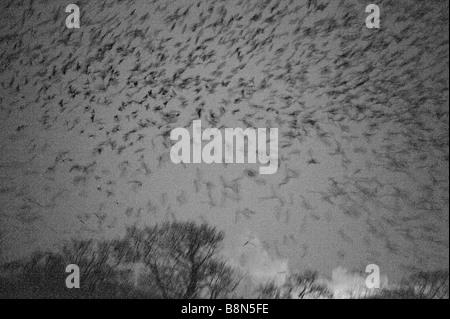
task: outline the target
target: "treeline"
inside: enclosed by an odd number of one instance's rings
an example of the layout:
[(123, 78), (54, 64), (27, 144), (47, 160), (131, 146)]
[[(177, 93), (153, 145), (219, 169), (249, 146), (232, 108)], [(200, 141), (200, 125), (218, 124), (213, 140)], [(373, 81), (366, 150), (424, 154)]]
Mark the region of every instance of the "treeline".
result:
[[(353, 299), (449, 299), (449, 270), (437, 270), (435, 271), (419, 272), (412, 275), (403, 280), (400, 284), (390, 288), (382, 288), (373, 290), (363, 287), (354, 287), (358, 289), (347, 291), (346, 298)], [(328, 290), (326, 285), (318, 283), (318, 277), (316, 272), (307, 271), (301, 275), (294, 274), (289, 277), (283, 285), (279, 286), (269, 282), (260, 288), (260, 297), (271, 299), (305, 299), (303, 298), (315, 299), (322, 298), (324, 299), (336, 297)]]
[(384, 289), (373, 295), (366, 297), (372, 299), (449, 299), (449, 270), (423, 271), (413, 274), (402, 281), (398, 287), (394, 289)]
[[(240, 286), (245, 282), (245, 274), (227, 262), (220, 254), (225, 233), (205, 223), (199, 224), (192, 222), (174, 222), (139, 228), (134, 226), (127, 228), (125, 236), (114, 240), (73, 240), (65, 245), (57, 252), (36, 252), (27, 259), (7, 263), (1, 266), (0, 279), (0, 298), (147, 298), (156, 299), (187, 298), (242, 298)], [(290, 274), (282, 286), (269, 282), (256, 288), (252, 297), (268, 299), (281, 298), (332, 298), (333, 294), (319, 277), (317, 272), (308, 271), (298, 274)], [(421, 272), (410, 277), (394, 290), (381, 290), (376, 294), (364, 295), (359, 298), (448, 298), (448, 270), (447, 271)], [(70, 274), (65, 271), (68, 264), (76, 264), (80, 270), (80, 288), (66, 288), (66, 280)]]
[[(175, 222), (141, 228), (133, 227), (127, 228), (125, 237), (119, 239), (106, 241), (86, 240), (74, 240), (63, 246), (59, 252), (36, 252), (27, 260), (11, 262), (1, 267), (6, 276), (0, 277), (0, 296), (4, 298), (226, 298), (231, 297), (240, 279), (237, 271), (224, 260), (219, 253), (225, 234), (206, 224), (197, 224), (193, 222)], [(64, 271), (69, 264), (76, 264), (80, 270), (80, 288), (67, 289), (66, 278), (70, 275)]]

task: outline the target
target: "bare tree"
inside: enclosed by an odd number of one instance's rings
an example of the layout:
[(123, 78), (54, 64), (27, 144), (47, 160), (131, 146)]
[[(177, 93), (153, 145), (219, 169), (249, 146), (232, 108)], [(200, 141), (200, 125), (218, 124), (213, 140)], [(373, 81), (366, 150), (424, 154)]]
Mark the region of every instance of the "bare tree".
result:
[(449, 270), (438, 270), (436, 271), (422, 271), (413, 274), (404, 280), (402, 282), (399, 286), (394, 289), (381, 289), (377, 294), (365, 297), (369, 299), (449, 299)]
[(326, 286), (322, 284), (318, 283), (318, 272), (308, 270), (300, 274), (293, 274), (289, 276), (284, 286), (284, 293), (293, 298), (297, 299), (314, 298), (314, 299), (321, 298), (331, 298), (332, 295)]
[(273, 281), (260, 286), (257, 290), (260, 299), (301, 299), (310, 298), (314, 299), (323, 298), (330, 298), (333, 296), (326, 286), (318, 282), (318, 273), (309, 270), (299, 274), (292, 274), (288, 277), (283, 285), (277, 286)]
[(225, 298), (230, 297), (234, 292), (241, 281), (242, 277), (237, 271), (237, 270), (229, 266), (226, 262), (222, 261), (218, 261), (214, 260), (209, 263), (208, 275), (210, 279), (205, 284), (206, 289), (206, 293), (209, 294), (209, 299)]
[(163, 298), (190, 298), (223, 296), (225, 292), (230, 293), (235, 287), (237, 279), (234, 275), (234, 270), (221, 260), (219, 254), (220, 245), (224, 237), (223, 232), (218, 232), (215, 228), (205, 224), (197, 224), (193, 222), (174, 222), (140, 229), (135, 227), (128, 228), (125, 237), (116, 244), (116, 255), (118, 259), (130, 263), (140, 263), (145, 266), (146, 271), (140, 281), (156, 291)]
[[(130, 296), (132, 288), (128, 278), (130, 271), (119, 269), (112, 258), (111, 252), (113, 246), (111, 242), (99, 242), (91, 240), (73, 240), (63, 246), (60, 252), (35, 252), (30, 257), (5, 264), (2, 268), (8, 275), (5, 285), (7, 289), (5, 294), (13, 298), (112, 298)], [(68, 275), (65, 271), (67, 264), (76, 264), (80, 269), (80, 289), (68, 289), (64, 283)]]
[(124, 283), (128, 281), (131, 274), (130, 269), (119, 268), (119, 262), (113, 258), (113, 251), (115, 247), (115, 242), (107, 241), (95, 241), (91, 239), (85, 240), (73, 240), (62, 247), (61, 256), (65, 265), (72, 264), (76, 264), (80, 269), (81, 278), (80, 283), (80, 289), (90, 293), (97, 294), (101, 291), (111, 290), (113, 286), (118, 287), (118, 283)]
[(449, 299), (449, 270), (438, 270), (436, 271), (427, 271), (429, 272), (422, 271), (412, 275), (407, 279), (404, 283), (405, 288), (412, 290), (415, 294), (427, 299)]
[(269, 281), (259, 286), (256, 291), (258, 295), (258, 299), (281, 299), (282, 297), (281, 287), (277, 286), (275, 282), (271, 281)]

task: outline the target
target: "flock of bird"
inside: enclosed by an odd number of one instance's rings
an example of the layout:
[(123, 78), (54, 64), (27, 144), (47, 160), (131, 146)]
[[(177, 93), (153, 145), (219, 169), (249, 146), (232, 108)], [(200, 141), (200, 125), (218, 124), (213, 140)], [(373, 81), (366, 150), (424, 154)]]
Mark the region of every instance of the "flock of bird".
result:
[[(81, 28), (67, 29), (64, 4), (55, 0), (2, 1), (0, 18), (0, 222), (7, 256), (13, 256), (37, 243), (48, 244), (72, 236), (102, 236), (119, 233), (125, 224), (158, 222), (162, 220), (196, 218), (223, 227), (230, 236), (251, 228), (271, 253), (290, 260), (294, 267), (346, 264), (350, 269), (375, 262), (389, 269), (411, 270), (448, 265), (448, 3), (444, 1), (411, 2), (381, 0), (381, 29), (366, 29), (365, 1), (279, 0), (77, 1), (81, 14)], [(170, 159), (170, 131), (178, 126), (190, 129), (193, 120), (201, 119), (203, 127), (279, 128), (279, 169), (275, 175), (260, 175), (255, 164), (173, 164)]]

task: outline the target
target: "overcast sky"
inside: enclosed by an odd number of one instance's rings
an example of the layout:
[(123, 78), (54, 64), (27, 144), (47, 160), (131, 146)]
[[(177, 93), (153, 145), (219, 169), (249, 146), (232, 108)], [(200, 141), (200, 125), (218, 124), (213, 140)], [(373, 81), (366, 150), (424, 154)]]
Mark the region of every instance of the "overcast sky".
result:
[[(413, 270), (449, 267), (448, 82), (448, 1), (379, 1), (381, 24), (380, 29), (368, 29), (365, 24), (367, 1), (164, 1), (78, 1), (82, 21), (79, 29), (66, 28), (66, 1), (2, 1), (0, 15), (0, 228), (3, 233), (3, 260), (10, 260), (39, 248), (57, 247), (70, 238), (119, 236), (126, 225), (192, 219), (209, 222), (226, 232), (226, 254), (235, 261), (242, 262), (243, 246), (250, 238), (273, 264), (254, 271), (289, 268), (293, 270), (316, 269), (328, 277), (336, 267), (365, 271), (366, 264), (378, 264), (382, 272), (395, 280)], [(176, 127), (190, 128), (193, 120), (201, 119), (203, 128), (279, 128), (279, 168), (274, 175), (259, 174), (260, 164), (174, 164), (169, 157), (170, 147), (169, 132)]]

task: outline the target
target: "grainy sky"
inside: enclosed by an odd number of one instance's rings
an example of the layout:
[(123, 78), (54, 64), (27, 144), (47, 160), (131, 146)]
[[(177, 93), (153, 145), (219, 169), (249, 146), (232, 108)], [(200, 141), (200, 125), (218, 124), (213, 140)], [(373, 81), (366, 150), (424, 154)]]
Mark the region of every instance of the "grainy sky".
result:
[[(362, 271), (372, 262), (380, 266), (381, 272), (394, 279), (418, 269), (449, 268), (448, 78), (448, 1), (379, 1), (381, 29), (368, 29), (365, 25), (367, 1), (243, 1), (79, 1), (82, 27), (70, 30), (65, 25), (67, 1), (2, 1), (0, 13), (0, 220), (3, 260), (9, 260), (41, 248), (57, 247), (70, 237), (117, 237), (127, 224), (151, 224), (167, 220), (204, 220), (227, 232), (225, 251), (230, 258), (243, 264), (249, 250), (242, 245), (250, 239), (273, 264), (260, 267), (298, 270), (315, 269), (328, 276), (333, 268), (342, 267)], [(259, 164), (173, 164), (170, 159), (170, 131), (178, 126), (189, 128), (195, 119), (201, 119), (203, 128), (279, 128), (279, 169), (274, 175), (259, 175)]]

